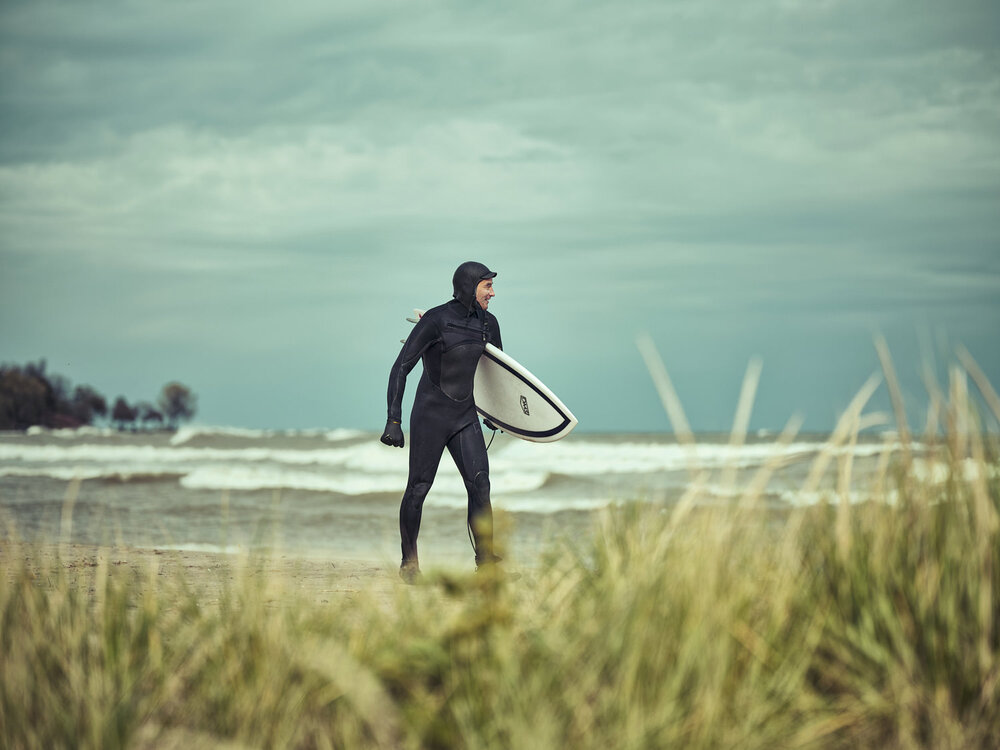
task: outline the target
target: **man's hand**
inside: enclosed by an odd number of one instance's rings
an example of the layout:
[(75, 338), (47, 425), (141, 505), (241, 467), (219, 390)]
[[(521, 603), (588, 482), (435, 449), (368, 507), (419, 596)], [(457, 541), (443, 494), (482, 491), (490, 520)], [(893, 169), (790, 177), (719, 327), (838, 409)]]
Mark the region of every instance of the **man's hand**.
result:
[(380, 439), (384, 444), (400, 448), (404, 447), (404, 438), (400, 423), (396, 422), (392, 420), (388, 420), (383, 434)]
[(483, 422), (484, 426), (493, 431), (497, 431), (499, 428), (494, 425), (489, 419), (484, 419)]

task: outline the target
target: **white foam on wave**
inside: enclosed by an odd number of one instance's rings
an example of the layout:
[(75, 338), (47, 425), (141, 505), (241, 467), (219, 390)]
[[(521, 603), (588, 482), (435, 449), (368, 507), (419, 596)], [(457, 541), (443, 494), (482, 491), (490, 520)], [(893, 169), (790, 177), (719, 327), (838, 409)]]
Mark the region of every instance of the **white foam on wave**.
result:
[(62, 480), (112, 478), (126, 480), (133, 476), (173, 475), (184, 477), (182, 485), (189, 488), (244, 489), (286, 488), (359, 494), (383, 491), (383, 486), (390, 483), (401, 488), (406, 483), (407, 455), (402, 451), (392, 451), (377, 443), (309, 450), (262, 448), (219, 449), (179, 446), (83, 444), (79, 445), (50, 444), (0, 444), (0, 476), (36, 476)]
[(360, 430), (344, 428), (325, 431), (323, 435), (325, 439), (331, 442), (338, 442), (363, 437), (366, 433)]
[(205, 436), (212, 436), (235, 437), (251, 439), (256, 439), (268, 437), (274, 435), (275, 431), (255, 429), (215, 426), (203, 426), (198, 425), (181, 427), (175, 432), (170, 441), (171, 445), (178, 446), (189, 442), (198, 437)]
[(333, 475), (312, 472), (283, 470), (277, 467), (230, 466), (218, 466), (197, 469), (183, 477), (179, 483), (187, 489), (238, 490), (284, 489), (320, 492), (333, 492), (349, 495), (357, 495), (398, 491), (406, 484), (406, 473), (388, 473), (377, 475), (367, 475), (356, 473)]
[[(320, 492), (334, 492), (345, 495), (388, 494), (402, 494), (407, 480), (407, 466), (401, 463), (392, 470), (370, 473), (356, 471), (334, 474), (317, 471), (299, 471), (266, 466), (219, 466), (196, 469), (182, 478), (180, 484), (188, 489), (235, 490), (287, 489)], [(440, 471), (433, 485), (431, 503), (458, 501), (463, 506), (467, 502), (465, 485), (455, 467), (449, 467)], [(547, 479), (547, 474), (520, 472), (512, 476), (494, 477), (493, 484), (502, 488), (503, 494), (540, 490)]]
[[(952, 478), (952, 465), (942, 461), (930, 461), (918, 458), (913, 460), (911, 470), (913, 475), (918, 481), (933, 485), (941, 484)], [(975, 482), (984, 479), (993, 479), (1000, 476), (1000, 466), (994, 465), (983, 465), (971, 458), (967, 458), (955, 464), (958, 471), (957, 480), (967, 482)]]
[[(597, 496), (591, 497), (565, 497), (525, 495), (511, 495), (504, 493), (493, 493), (491, 499), (493, 509), (507, 512), (549, 514), (561, 511), (591, 511), (617, 504), (614, 498)], [(465, 510), (467, 506), (467, 495), (445, 494), (436, 494), (437, 484), (428, 496), (427, 505)]]
[(48, 428), (36, 425), (29, 427), (26, 431), (26, 435), (35, 437), (40, 436), (52, 437), (62, 439), (71, 439), (91, 436), (106, 437), (113, 435), (118, 434), (118, 430), (111, 428), (102, 428), (87, 425), (75, 428)]
[[(780, 493), (780, 499), (792, 506), (800, 507), (816, 505), (824, 502), (836, 505), (841, 502), (842, 495), (834, 489), (826, 489), (808, 492), (796, 489), (792, 489)], [(898, 501), (898, 491), (890, 490), (876, 497), (869, 491), (853, 489), (846, 493), (848, 502), (853, 505), (872, 500), (894, 504)]]
[(309, 437), (322, 438), (330, 442), (339, 442), (359, 437), (365, 435), (363, 431), (348, 428), (326, 429), (321, 428), (297, 430), (274, 430), (201, 425), (199, 426), (186, 426), (178, 429), (169, 442), (174, 446), (181, 446), (199, 437), (235, 437), (249, 440), (271, 438), (278, 436), (291, 437)]
[[(880, 455), (887, 447), (879, 444), (865, 444), (848, 447), (830, 448), (817, 442), (797, 442), (784, 445), (773, 443), (759, 443), (736, 446), (726, 444), (704, 443), (693, 446), (634, 442), (614, 443), (568, 441), (540, 446), (519, 441), (508, 445), (506, 450), (491, 459), (491, 466), (515, 466), (536, 470), (544, 467), (549, 472), (578, 476), (675, 471), (694, 469), (745, 468), (760, 465), (771, 459), (786, 461), (811, 459), (825, 449), (838, 456), (849, 451), (857, 458)], [(890, 450), (899, 451), (900, 445), (889, 445)]]
[[(267, 439), (255, 444), (252, 439), (292, 434), (227, 428), (190, 427), (179, 431), (168, 444), (132, 436), (123, 441), (67, 443), (39, 431), (39, 440), (0, 442), (0, 476), (41, 476), (60, 480), (110, 478), (128, 481), (132, 478), (178, 477), (183, 488), (205, 490), (257, 490), (284, 489), (357, 495), (402, 493), (406, 483), (409, 451), (389, 449), (375, 439), (354, 440), (366, 434), (354, 430), (308, 431), (320, 441), (306, 444)], [(648, 477), (653, 487), (675, 488), (684, 486), (688, 469), (754, 468), (775, 457), (782, 463), (809, 462), (828, 447), (822, 443), (801, 441), (784, 446), (770, 442), (736, 446), (706, 442), (691, 448), (673, 443), (585, 439), (541, 445), (513, 440), (504, 441), (490, 452), (492, 496), (511, 500), (517, 509), (551, 512), (553, 507), (586, 509), (607, 504), (612, 497), (626, 497), (642, 492)], [(465, 507), (466, 489), (449, 456), (444, 455), (428, 503)], [(199, 446), (191, 442), (198, 434), (235, 434), (251, 440), (234, 447)], [(840, 454), (850, 449), (857, 458), (880, 455), (884, 450), (899, 450), (899, 444), (867, 443), (833, 451)], [(579, 483), (546, 487), (547, 479), (556, 474), (580, 479)], [(723, 487), (711, 487), (708, 492), (719, 497), (740, 494)], [(929, 475), (940, 476), (940, 468), (928, 468)]]
[[(355, 431), (336, 432), (334, 444), (326, 448), (241, 447), (237, 448), (197, 447), (185, 445), (199, 432), (182, 432), (175, 435), (170, 445), (85, 443), (74, 445), (19, 443), (0, 443), (0, 462), (61, 463), (98, 463), (117, 470), (138, 462), (150, 465), (162, 464), (167, 466), (265, 462), (296, 466), (313, 465), (344, 468), (372, 473), (406, 464), (408, 451), (390, 450), (375, 440), (338, 446), (335, 442), (358, 436)], [(800, 442), (785, 446), (765, 443), (732, 447), (724, 444), (702, 444), (692, 447), (675, 444), (579, 442), (566, 442), (541, 445), (519, 441), (508, 443), (503, 450), (490, 455), (493, 470), (511, 474), (523, 471), (566, 474), (571, 476), (672, 471), (700, 468), (745, 467), (759, 465), (773, 457), (783, 460), (808, 459), (824, 449), (823, 444)], [(834, 450), (837, 454), (851, 449), (855, 457), (879, 456), (887, 447), (875, 443)], [(898, 450), (898, 444), (888, 448)]]
[(39, 477), (64, 481), (98, 479), (106, 479), (127, 482), (139, 478), (146, 480), (165, 479), (171, 479), (180, 476), (178, 472), (163, 470), (159, 467), (135, 465), (126, 470), (110, 470), (104, 467), (76, 465), (78, 466), (0, 466), (0, 477), (6, 476)]
[[(16, 444), (0, 444), (0, 461), (23, 461), (41, 463), (71, 463), (92, 462), (115, 466), (127, 465), (138, 461), (174, 465), (187, 463), (196, 464), (207, 462), (234, 463), (267, 461), (297, 465), (318, 464), (330, 466), (355, 465), (380, 467), (388, 457), (388, 449), (379, 445), (359, 445), (334, 448), (305, 450), (274, 448), (202, 448), (177, 446), (84, 444), (67, 446), (47, 444), (37, 445), (20, 443)], [(404, 454), (396, 456), (406, 462)]]
[(102, 470), (95, 469), (87, 469), (69, 466), (61, 467), (50, 467), (0, 466), (0, 477), (10, 476), (31, 477), (42, 477), (65, 481), (102, 478), (105, 474)]

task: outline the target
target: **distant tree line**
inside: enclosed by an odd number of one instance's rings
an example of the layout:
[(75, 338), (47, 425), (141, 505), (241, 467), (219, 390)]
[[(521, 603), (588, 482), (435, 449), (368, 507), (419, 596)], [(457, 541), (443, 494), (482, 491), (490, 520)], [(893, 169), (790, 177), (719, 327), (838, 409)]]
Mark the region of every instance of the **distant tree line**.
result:
[(88, 385), (73, 387), (68, 379), (60, 375), (46, 373), (46, 360), (22, 365), (0, 365), (0, 430), (24, 430), (33, 426), (53, 428), (71, 428), (93, 424), (98, 419), (106, 419), (120, 429), (156, 429), (165, 426), (174, 430), (180, 421), (191, 419), (196, 411), (196, 398), (189, 388), (178, 382), (170, 382), (163, 387), (155, 405), (144, 400), (131, 405), (123, 396), (117, 397), (110, 409), (104, 396)]

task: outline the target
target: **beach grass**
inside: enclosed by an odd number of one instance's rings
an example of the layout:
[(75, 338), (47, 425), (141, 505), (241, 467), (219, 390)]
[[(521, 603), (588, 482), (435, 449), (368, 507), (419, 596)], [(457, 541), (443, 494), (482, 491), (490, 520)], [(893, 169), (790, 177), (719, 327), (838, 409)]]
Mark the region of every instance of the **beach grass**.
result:
[[(210, 580), (160, 574), (155, 557), (141, 565), (117, 565), (115, 552), (95, 556), (92, 567), (70, 566), (57, 547), (48, 556), (36, 545), (6, 544), (0, 588), (0, 725), (5, 748), (97, 747), (661, 748), (945, 748), (996, 747), (1000, 732), (1000, 482), (996, 436), (981, 427), (967, 389), (956, 378), (945, 394), (932, 392), (933, 417), (916, 453), (901, 417), (895, 450), (887, 449), (871, 486), (853, 485), (850, 447), (865, 423), (864, 405), (872, 389), (861, 389), (802, 491), (827, 487), (825, 501), (775, 515), (757, 502), (766, 476), (750, 480), (731, 507), (701, 504), (705, 476), (694, 474), (686, 497), (670, 508), (643, 501), (607, 509), (588, 538), (554, 543), (541, 562), (514, 581), (503, 568), (473, 576), (440, 572), (415, 587), (398, 586), (323, 603), (301, 593), (290, 576), (267, 576), (264, 560), (243, 556)], [(1000, 405), (985, 391), (986, 413)], [(793, 424), (778, 440), (792, 440)]]

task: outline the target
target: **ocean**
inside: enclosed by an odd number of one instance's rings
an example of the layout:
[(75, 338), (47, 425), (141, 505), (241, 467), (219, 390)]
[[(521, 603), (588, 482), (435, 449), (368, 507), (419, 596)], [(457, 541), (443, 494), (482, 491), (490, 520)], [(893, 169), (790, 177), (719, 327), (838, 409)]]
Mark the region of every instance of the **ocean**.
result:
[[(174, 432), (134, 433), (95, 428), (0, 433), (0, 538), (181, 549), (223, 551), (262, 549), (298, 556), (394, 561), (399, 559), (398, 504), (406, 480), (408, 451), (382, 446), (376, 433), (344, 429), (280, 431), (187, 427)], [(490, 448), (492, 499), (497, 518), (499, 540), (510, 558), (529, 564), (559, 539), (573, 545), (589, 529), (596, 511), (634, 501), (671, 507), (697, 482), (697, 504), (734, 504), (765, 464), (775, 469), (764, 484), (759, 501), (768, 508), (783, 509), (834, 497), (838, 461), (853, 457), (851, 501), (863, 500), (873, 474), (900, 446), (877, 435), (835, 452), (821, 483), (804, 493), (803, 483), (827, 444), (828, 435), (803, 435), (784, 445), (774, 435), (758, 434), (735, 446), (727, 435), (699, 435), (694, 447), (679, 444), (670, 434), (574, 434), (555, 444), (532, 444), (498, 433)], [(473, 564), (467, 533), (465, 487), (446, 451), (424, 509), (419, 545), (422, 564)]]

